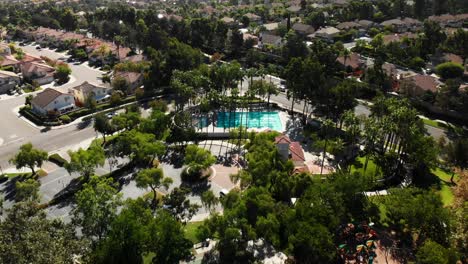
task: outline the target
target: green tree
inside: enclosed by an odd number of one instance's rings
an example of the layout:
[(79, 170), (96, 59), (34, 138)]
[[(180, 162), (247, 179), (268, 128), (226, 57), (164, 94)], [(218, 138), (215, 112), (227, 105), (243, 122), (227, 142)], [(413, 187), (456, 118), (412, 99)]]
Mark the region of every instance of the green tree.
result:
[(451, 222), (448, 210), (444, 208), (439, 196), (436, 193), (413, 188), (405, 189), (391, 189), (389, 199), (386, 199), (384, 203), (387, 211), (388, 222), (400, 230), (404, 232), (403, 236), (412, 237), (411, 231), (418, 234), (418, 243), (430, 239), (442, 245), (448, 245), (448, 241), (450, 237)]
[(449, 260), (447, 252), (447, 248), (441, 245), (436, 242), (429, 240), (428, 240), (424, 242), (424, 243), (419, 249), (417, 252), (416, 256), (418, 263), (425, 264), (449, 264)]
[(129, 90), (129, 85), (125, 78), (121, 77), (118, 76), (113, 79), (111, 84), (113, 89), (116, 91), (120, 91), (124, 93), (125, 95)]
[(56, 263), (73, 263), (74, 256), (84, 256), (88, 253), (89, 248), (85, 240), (77, 238), (74, 227), (68, 224), (64, 224), (60, 219), (48, 219), (45, 212), (41, 209), (33, 202), (20, 202), (14, 204), (12, 208), (8, 209), (5, 215), (5, 219), (0, 222), (0, 263), (35, 263), (39, 264)]
[(186, 148), (185, 154), (184, 163), (185, 164), (191, 168), (189, 169), (199, 172), (208, 168), (215, 163), (216, 159), (211, 153), (209, 150), (204, 149), (192, 144), (193, 145), (188, 145)]
[(151, 168), (145, 169), (140, 171), (135, 179), (137, 187), (142, 188), (151, 188), (153, 195), (153, 199), (152, 204), (155, 209), (157, 202), (157, 189), (163, 187), (166, 191), (173, 182), (172, 178), (164, 177), (164, 171), (160, 168)]
[[(447, 157), (445, 157), (449, 164), (450, 164), (454, 167), (460, 168), (461, 170), (465, 170), (468, 166), (468, 140), (459, 138), (448, 144), (445, 150), (446, 156)], [(451, 182), (453, 183), (453, 180), (455, 172), (453, 171), (451, 178)]]
[(190, 190), (186, 188), (180, 188), (176, 187), (169, 194), (164, 197), (164, 203), (167, 207), (169, 212), (179, 221), (183, 221), (185, 223), (189, 221), (195, 214), (198, 210), (200, 206), (197, 204), (192, 204), (187, 196), (190, 192)]
[(91, 112), (95, 112), (97, 108), (97, 103), (94, 97), (92, 96), (87, 96), (85, 99), (85, 107), (89, 109)]
[(81, 148), (76, 151), (68, 151), (68, 155), (70, 156), (70, 162), (64, 165), (66, 169), (69, 173), (78, 172), (87, 180), (94, 174), (96, 168), (100, 166), (104, 166), (105, 158), (105, 154), (103, 148), (99, 145), (93, 144), (86, 150)]
[(110, 103), (112, 106), (116, 106), (121, 104), (122, 100), (122, 93), (118, 91), (113, 91), (110, 98)]
[(103, 136), (103, 144), (107, 143), (106, 142), (106, 135), (111, 135), (114, 131), (114, 130), (109, 120), (103, 113), (99, 113), (94, 116), (94, 122), (93, 126), (95, 131), (101, 133)]
[(100, 241), (92, 255), (91, 263), (107, 263), (124, 264), (128, 263), (143, 264), (143, 256), (147, 251), (147, 246), (149, 246), (149, 238), (148, 227), (154, 220), (153, 213), (146, 207), (146, 203), (140, 198), (136, 200), (127, 199), (119, 215), (111, 222), (109, 231), (106, 238)]
[(73, 31), (77, 28), (78, 22), (77, 17), (74, 15), (72, 10), (68, 8), (67, 7), (64, 12), (61, 19), (61, 23), (62, 27), (68, 31)]
[(436, 70), (437, 74), (441, 76), (444, 79), (459, 78), (463, 76), (464, 69), (462, 65), (455, 63), (451, 62), (448, 62), (437, 65)]
[(18, 170), (24, 167), (27, 167), (31, 169), (33, 176), (35, 173), (35, 167), (41, 167), (44, 161), (47, 160), (48, 156), (47, 152), (43, 151), (39, 149), (35, 149), (31, 143), (28, 143), (21, 146), (19, 151), (11, 160), (10, 158), (10, 163), (14, 164)]
[(22, 201), (38, 201), (39, 199), (39, 192), (40, 184), (37, 180), (33, 179), (28, 179), (24, 181), (17, 181), (15, 184), (15, 199), (17, 202)]
[(70, 67), (65, 63), (58, 63), (55, 69), (56, 71), (54, 76), (58, 81), (58, 83), (62, 84), (68, 82), (69, 78), (69, 74), (70, 75), (72, 71)]
[(213, 191), (209, 190), (204, 192), (203, 192), (201, 196), (201, 200), (202, 206), (203, 206), (211, 213), (213, 213), (216, 206), (219, 202), (218, 198), (214, 195)]
[(117, 189), (114, 185), (112, 178), (108, 178), (93, 176), (90, 181), (84, 184), (82, 189), (74, 195), (76, 204), (72, 211), (72, 222), (82, 228), (82, 232), (84, 236), (92, 240), (101, 240), (107, 233), (113, 220), (114, 220), (117, 214), (117, 209), (121, 204), (121, 194), (119, 194)]
[(185, 238), (185, 234), (181, 224), (169, 214), (164, 211), (160, 211), (153, 222), (148, 226), (149, 237), (148, 250), (156, 255), (152, 259), (152, 263), (171, 263), (175, 264), (191, 255), (192, 242)]

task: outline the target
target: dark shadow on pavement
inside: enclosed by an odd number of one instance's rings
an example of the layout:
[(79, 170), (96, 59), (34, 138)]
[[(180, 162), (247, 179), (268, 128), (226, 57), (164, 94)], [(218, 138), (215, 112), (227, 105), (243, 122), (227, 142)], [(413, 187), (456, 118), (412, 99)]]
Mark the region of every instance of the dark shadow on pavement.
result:
[(77, 127), (77, 129), (81, 130), (85, 128), (86, 128), (91, 125), (92, 121), (92, 118), (88, 118), (88, 119), (81, 121), (83, 122), (78, 123), (76, 127)]

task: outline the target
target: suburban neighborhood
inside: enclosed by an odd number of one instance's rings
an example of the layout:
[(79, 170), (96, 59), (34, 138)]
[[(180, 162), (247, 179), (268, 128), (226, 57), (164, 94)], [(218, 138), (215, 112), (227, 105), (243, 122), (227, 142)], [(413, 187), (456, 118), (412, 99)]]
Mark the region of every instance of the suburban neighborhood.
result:
[(382, 0), (315, 0), (215, 1), (35, 1), (0, 1), (0, 206), (0, 263), (258, 263), (467, 264), (468, 232), (466, 225), (468, 184), (468, 10), (465, 1), (418, 0), (410, 1)]

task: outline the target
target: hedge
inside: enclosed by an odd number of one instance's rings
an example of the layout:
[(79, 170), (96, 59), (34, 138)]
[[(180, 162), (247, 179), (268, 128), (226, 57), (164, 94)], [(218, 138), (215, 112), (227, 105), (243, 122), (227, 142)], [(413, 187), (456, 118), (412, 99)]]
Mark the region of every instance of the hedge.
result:
[(48, 158), (49, 161), (54, 163), (61, 167), (62, 167), (68, 162), (58, 154), (56, 153), (51, 155)]
[(27, 119), (31, 121), (35, 124), (41, 126), (42, 126), (44, 122), (41, 117), (40, 117), (33, 113), (31, 109), (28, 107), (24, 107), (20, 109), (19, 113), (23, 116), (27, 118)]

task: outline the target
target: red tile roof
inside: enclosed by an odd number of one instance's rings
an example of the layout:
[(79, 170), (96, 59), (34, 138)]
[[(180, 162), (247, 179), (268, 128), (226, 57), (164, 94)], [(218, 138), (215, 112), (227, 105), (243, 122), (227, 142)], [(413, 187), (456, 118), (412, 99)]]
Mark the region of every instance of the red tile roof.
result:
[(437, 92), (438, 87), (439, 83), (437, 79), (431, 76), (427, 75), (419, 75), (419, 74), (408, 78), (409, 81), (413, 82), (416, 86), (425, 91), (428, 91)]
[(360, 67), (362, 63), (360, 59), (360, 56), (356, 53), (352, 53), (345, 59), (345, 57), (343, 56), (338, 57), (337, 60), (339, 63), (346, 67), (351, 67), (352, 69), (356, 69)]
[(287, 136), (285, 135), (280, 135), (282, 136), (277, 136), (275, 139), (275, 144), (289, 144), (290, 159), (294, 161), (305, 161), (305, 158), (303, 149), (299, 142), (293, 141)]
[(299, 142), (291, 142), (290, 146), (289, 147), (291, 156), (290, 159), (294, 161), (305, 161), (305, 157), (304, 154), (303, 149)]

